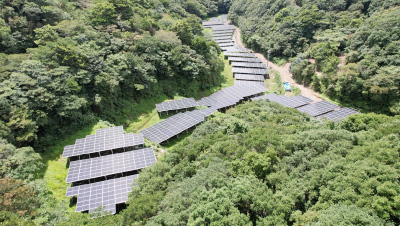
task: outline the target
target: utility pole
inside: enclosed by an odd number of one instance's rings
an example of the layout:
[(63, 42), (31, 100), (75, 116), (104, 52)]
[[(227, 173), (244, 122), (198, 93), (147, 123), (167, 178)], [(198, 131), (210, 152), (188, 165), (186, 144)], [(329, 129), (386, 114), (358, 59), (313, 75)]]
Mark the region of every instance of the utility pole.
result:
[(270, 54), (271, 50), (268, 50), (267, 53), (267, 68), (269, 68), (269, 66)]

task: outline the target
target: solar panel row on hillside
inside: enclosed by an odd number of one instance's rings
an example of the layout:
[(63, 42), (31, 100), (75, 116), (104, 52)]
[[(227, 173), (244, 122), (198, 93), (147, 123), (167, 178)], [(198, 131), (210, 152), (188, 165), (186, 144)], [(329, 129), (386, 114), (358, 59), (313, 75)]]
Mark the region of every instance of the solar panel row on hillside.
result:
[(232, 71), (235, 75), (236, 73), (243, 74), (254, 74), (263, 75), (267, 75), (269, 74), (267, 69), (251, 68), (244, 68), (238, 67), (234, 67), (233, 66)]
[(207, 111), (205, 110), (196, 110), (188, 112), (182, 113), (177, 114), (168, 118), (161, 122), (139, 132), (142, 134), (148, 139), (155, 143), (161, 143), (189, 129), (195, 126), (204, 121), (206, 116), (210, 114), (211, 109)]
[(326, 101), (322, 101), (316, 103), (300, 107), (300, 108), (297, 109), (301, 112), (303, 112), (315, 117), (332, 111), (337, 108), (339, 108), (340, 107), (336, 105)]
[(239, 46), (233, 46), (235, 47), (231, 47), (226, 50), (226, 52), (230, 52), (245, 53), (250, 53), (250, 50), (245, 48), (237, 47)]
[(222, 43), (218, 44), (220, 47), (229, 47), (234, 46), (234, 43)]
[(232, 36), (220, 36), (219, 37), (215, 37), (211, 38), (215, 41), (220, 40), (232, 40)]
[(232, 38), (233, 33), (221, 33), (219, 34), (213, 34), (212, 37), (213, 39), (222, 37), (223, 38), (227, 37)]
[(254, 58), (244, 57), (228, 57), (228, 59), (231, 63), (236, 62), (246, 62), (259, 63), (263, 62), (258, 58)]
[(256, 58), (255, 54), (253, 53), (246, 53), (230, 52), (226, 52), (223, 54), (227, 57), (241, 57)]
[(351, 115), (356, 114), (360, 113), (359, 112), (354, 110), (350, 108), (345, 108), (347, 107), (334, 111), (318, 116), (318, 118), (324, 118), (328, 120), (341, 120), (346, 118)]
[(263, 75), (259, 75), (247, 74), (235, 74), (235, 79), (237, 80), (241, 80), (258, 81), (263, 81), (263, 83), (265, 79)]
[(253, 68), (265, 68), (265, 69), (267, 68), (265, 64), (261, 63), (257, 63), (243, 62), (233, 62), (231, 63), (232, 67), (236, 67)]
[(265, 99), (281, 104), (281, 105), (293, 108), (297, 108), (308, 104), (314, 101), (309, 98), (305, 97), (301, 95), (300, 95), (293, 97), (289, 97), (282, 95), (278, 95), (274, 93), (270, 93), (265, 95), (253, 98), (251, 99), (254, 100), (260, 100)]
[(144, 140), (142, 135), (129, 133), (130, 134), (124, 134), (123, 131), (117, 130), (110, 130), (106, 132), (97, 131), (95, 135), (89, 135), (81, 139), (77, 139), (74, 145), (69, 145), (64, 147), (63, 157), (69, 157), (85, 155), (95, 153), (123, 148), (139, 146), (144, 144)]
[(229, 40), (216, 40), (214, 41), (218, 44), (225, 43), (232, 43), (233, 45), (234, 41), (231, 39), (227, 39)]
[(265, 85), (264, 81), (255, 81), (239, 80), (234, 80), (234, 85), (237, 86), (245, 86), (256, 87), (260, 87), (265, 89)]
[(257, 86), (249, 88), (250, 87), (246, 86), (234, 85), (235, 86), (228, 87), (222, 90), (220, 90), (213, 94), (198, 101), (198, 105), (210, 106), (215, 108), (220, 109), (232, 106), (238, 103), (242, 100), (247, 97), (251, 97), (257, 95), (266, 91), (266, 87)]
[(214, 25), (216, 26), (212, 26), (211, 29), (214, 31), (231, 30), (235, 30), (236, 28), (235, 26), (231, 25)]
[(123, 203), (127, 201), (128, 197), (128, 193), (132, 191), (132, 184), (134, 180), (138, 177), (138, 174), (119, 178), (83, 185), (68, 188), (66, 193), (66, 197), (77, 196), (76, 212), (80, 212), (89, 210), (90, 214), (100, 207), (104, 207), (103, 211), (109, 212), (112, 214), (116, 214), (116, 204)]
[(157, 111), (160, 112), (165, 112), (169, 111), (185, 109), (197, 107), (197, 103), (194, 98), (185, 98), (185, 99), (169, 101), (161, 102), (163, 103), (156, 104)]
[(141, 149), (127, 152), (110, 155), (75, 161), (70, 162), (69, 170), (66, 181), (68, 183), (92, 179), (102, 177), (118, 174), (119, 173), (128, 172), (141, 169), (150, 166), (156, 162), (153, 148), (144, 148), (146, 149)]

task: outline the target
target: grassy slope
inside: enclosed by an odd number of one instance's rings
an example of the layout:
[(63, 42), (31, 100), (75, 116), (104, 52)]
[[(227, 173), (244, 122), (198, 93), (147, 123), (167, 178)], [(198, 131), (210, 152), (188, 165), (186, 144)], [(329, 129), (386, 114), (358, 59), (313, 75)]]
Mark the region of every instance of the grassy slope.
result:
[[(68, 203), (70, 199), (65, 197), (65, 192), (69, 185), (65, 182), (68, 171), (67, 166), (67, 159), (61, 157), (64, 146), (74, 144), (75, 140), (87, 136), (85, 135), (93, 134), (95, 130), (94, 125), (90, 125), (70, 136), (58, 142), (51, 147), (49, 147), (47, 151), (42, 154), (42, 157), (46, 166), (43, 172), (43, 177), (47, 184), (50, 190), (58, 201), (66, 200)], [(167, 99), (165, 96), (161, 95), (158, 97), (144, 100), (144, 101), (131, 107), (132, 111), (129, 115), (125, 128), (126, 132), (132, 132), (136, 133), (141, 130), (157, 123), (168, 117), (164, 115), (160, 118), (155, 107), (155, 103), (161, 102)], [(225, 66), (221, 74), (224, 78), (223, 82), (220, 87), (215, 87), (212, 89), (197, 94), (194, 98), (198, 99), (202, 97), (207, 96), (220, 89), (233, 85), (232, 69), (227, 60), (224, 60)], [(167, 146), (167, 148), (171, 148), (188, 135), (185, 134), (179, 138), (172, 140)], [(183, 97), (176, 96), (174, 99), (178, 99)], [(220, 58), (223, 58), (222, 53)]]

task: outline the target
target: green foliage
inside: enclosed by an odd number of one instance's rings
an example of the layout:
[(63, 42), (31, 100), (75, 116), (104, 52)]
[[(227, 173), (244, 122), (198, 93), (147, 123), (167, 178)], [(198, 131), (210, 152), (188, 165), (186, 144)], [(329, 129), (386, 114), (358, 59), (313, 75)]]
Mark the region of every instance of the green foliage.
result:
[[(259, 224), (272, 225), (320, 225), (324, 224), (333, 225), (391, 225), (398, 221), (398, 200), (400, 189), (397, 180), (399, 175), (398, 156), (400, 127), (399, 118), (380, 115), (355, 115), (341, 123), (333, 125), (309, 118), (291, 109), (266, 101), (257, 101), (244, 104), (228, 111), (227, 115), (218, 115), (196, 129), (194, 133), (178, 144), (159, 160), (154, 166), (143, 171), (128, 201), (129, 206), (123, 214), (125, 224), (167, 225), (228, 224), (233, 222), (237, 225)], [(225, 127), (230, 122), (246, 122), (246, 130), (232, 130), (227, 134)]]
[[(399, 36), (398, 32), (399, 20), (399, 1), (362, 1), (358, 0), (349, 2), (340, 0), (328, 1), (299, 0), (295, 1), (269, 1), (248, 2), (244, 0), (234, 0), (228, 16), (241, 28), (243, 40), (248, 47), (266, 55), (270, 49), (273, 57), (292, 57), (304, 52), (303, 59), (296, 59), (292, 64), (291, 70), (297, 82), (306, 85), (313, 83), (313, 88), (343, 102), (352, 104), (369, 111), (397, 114), (397, 105), (399, 97)], [(341, 67), (338, 73), (339, 58), (340, 54), (346, 55), (346, 62), (349, 66)], [(323, 73), (325, 77), (319, 78), (314, 76), (315, 70)], [(315, 59), (315, 65), (309, 63), (305, 57)], [(352, 63), (358, 64), (354, 70)]]
[(114, 24), (116, 21), (117, 17), (114, 5), (112, 3), (108, 2), (104, 1), (106, 2), (100, 2), (95, 5), (92, 9), (90, 13), (91, 22), (94, 26), (103, 25), (107, 25)]
[(283, 86), (283, 82), (280, 74), (278, 71), (275, 71), (274, 74), (274, 80), (277, 85), (277, 88), (276, 93), (280, 95), (284, 95), (285, 94), (285, 90)]
[(3, 139), (0, 139), (0, 177), (8, 177), (16, 179), (31, 180), (35, 178), (43, 166), (40, 155), (34, 151), (31, 147), (27, 147), (17, 148)]
[(326, 42), (319, 42), (312, 47), (310, 52), (310, 56), (315, 59), (316, 64), (317, 68), (317, 71), (321, 71), (325, 73), (326, 74), (331, 74), (335, 73), (337, 69), (337, 65), (339, 64), (339, 58), (334, 55), (338, 52), (338, 48), (339, 44), (338, 43)]
[(36, 214), (34, 209), (39, 206), (39, 203), (34, 190), (30, 187), (26, 185), (21, 181), (12, 179), (5, 177), (0, 178), (0, 211), (6, 211), (15, 213), (21, 216), (28, 216), (32, 217)]

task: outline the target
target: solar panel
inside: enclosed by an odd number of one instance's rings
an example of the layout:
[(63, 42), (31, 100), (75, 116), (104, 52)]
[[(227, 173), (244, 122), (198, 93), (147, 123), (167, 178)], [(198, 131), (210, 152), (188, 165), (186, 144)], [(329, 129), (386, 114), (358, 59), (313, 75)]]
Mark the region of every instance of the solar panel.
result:
[[(255, 81), (239, 80), (234, 80), (234, 84), (237, 86), (238, 85), (250, 86), (254, 87), (253, 86), (265, 88), (265, 83), (263, 82), (265, 81)], [(267, 90), (265, 89), (264, 93)]]
[(334, 110), (335, 109), (340, 107), (336, 105), (328, 102), (326, 101), (322, 101), (316, 103), (304, 106), (297, 108), (300, 112), (303, 112), (315, 117), (329, 112)]
[(220, 36), (219, 37), (215, 37), (211, 38), (215, 41), (218, 40), (232, 40), (232, 36)]
[(241, 57), (256, 58), (255, 54), (253, 53), (246, 53), (230, 52), (224, 52), (224, 55), (228, 57)]
[(224, 22), (222, 21), (205, 21), (201, 23), (203, 24), (202, 25), (206, 27), (214, 26), (219, 25), (224, 25)]
[(174, 110), (178, 110), (196, 107), (197, 105), (197, 103), (194, 98), (185, 98), (185, 99), (169, 101), (161, 102), (163, 103), (156, 104), (157, 111), (160, 112), (170, 111)]
[(103, 207), (103, 211), (106, 211), (112, 214), (116, 214), (116, 204), (123, 203), (127, 201), (128, 197), (128, 193), (132, 191), (132, 184), (135, 179), (138, 178), (138, 174), (134, 175), (98, 182), (67, 188), (66, 197), (77, 196), (76, 212), (80, 212), (89, 210), (90, 213), (95, 212), (96, 209)]
[(227, 47), (234, 46), (234, 43), (222, 43), (218, 44), (220, 47)]
[[(251, 84), (248, 83), (244, 85), (236, 85), (236, 79), (235, 81), (235, 85), (218, 91), (211, 95), (207, 97), (200, 99), (198, 102), (199, 105), (208, 106), (219, 109), (229, 107), (234, 105), (238, 103), (245, 98), (260, 94), (266, 91), (265, 85), (260, 85), (265, 83)], [(251, 89), (248, 85), (252, 85)]]
[(297, 108), (308, 104), (312, 102), (313, 102), (313, 100), (307, 97), (300, 95), (295, 96), (290, 98), (292, 102), (292, 103), (289, 107)]
[(216, 26), (213, 26), (210, 28), (214, 31), (228, 30), (232, 30), (236, 29), (236, 27), (232, 25), (214, 25)]
[(261, 63), (257, 63), (243, 62), (242, 62), (233, 62), (230, 64), (234, 67), (252, 68), (265, 68), (266, 70), (267, 66), (265, 64)]
[(234, 41), (231, 39), (227, 39), (229, 40), (214, 40), (217, 44), (226, 43), (230, 43), (234, 44)]
[(253, 101), (256, 100), (266, 99), (280, 104), (287, 107), (296, 108), (303, 106), (312, 102), (313, 102), (313, 100), (304, 96), (300, 95), (293, 97), (287, 97), (283, 95), (278, 95), (274, 93), (270, 93), (265, 95), (252, 98)]
[(69, 145), (64, 147), (63, 157), (70, 157), (84, 155), (122, 148), (138, 146), (144, 144), (143, 135), (139, 134), (134, 134), (130, 133), (124, 135), (122, 126), (119, 127), (111, 127), (109, 128), (96, 130), (96, 133), (93, 135), (89, 135), (81, 139), (77, 139), (74, 145)]
[(233, 36), (234, 31), (233, 30), (231, 31), (213, 31), (212, 33), (212, 37), (227, 36)]
[(260, 63), (262, 62), (261, 59), (257, 58), (241, 57), (228, 57), (228, 59), (231, 63), (236, 62), (247, 62)]
[(264, 80), (265, 80), (263, 75), (259, 75), (245, 74), (235, 74), (235, 79), (240, 80), (258, 81), (260, 81), (264, 82)]
[(250, 53), (250, 50), (245, 48), (237, 47), (239, 46), (233, 46), (235, 47), (230, 47), (225, 51), (227, 52), (231, 52), (246, 53)]
[(318, 116), (318, 118), (324, 118), (328, 120), (341, 120), (346, 118), (351, 115), (359, 113), (359, 112), (350, 108), (348, 108), (344, 107), (346, 108), (341, 108), (338, 110), (334, 111)]
[(217, 108), (210, 107), (210, 108), (198, 110), (203, 114), (204, 114), (205, 117), (207, 117), (213, 114), (218, 111)]
[(153, 148), (144, 148), (146, 149), (141, 149), (127, 152), (104, 156), (80, 160), (70, 162), (69, 170), (66, 181), (69, 183), (112, 175), (120, 173), (132, 171), (141, 169), (150, 166), (156, 162)]
[(155, 143), (161, 143), (183, 132), (204, 121), (205, 115), (199, 110), (195, 110), (193, 111), (189, 111), (184, 113), (180, 113), (170, 117), (161, 122), (139, 132), (142, 134), (148, 139)]
[(236, 67), (232, 67), (232, 71), (235, 75), (236, 73), (243, 74), (254, 74), (263, 75), (267, 75), (269, 74), (267, 69), (251, 68), (244, 68)]

